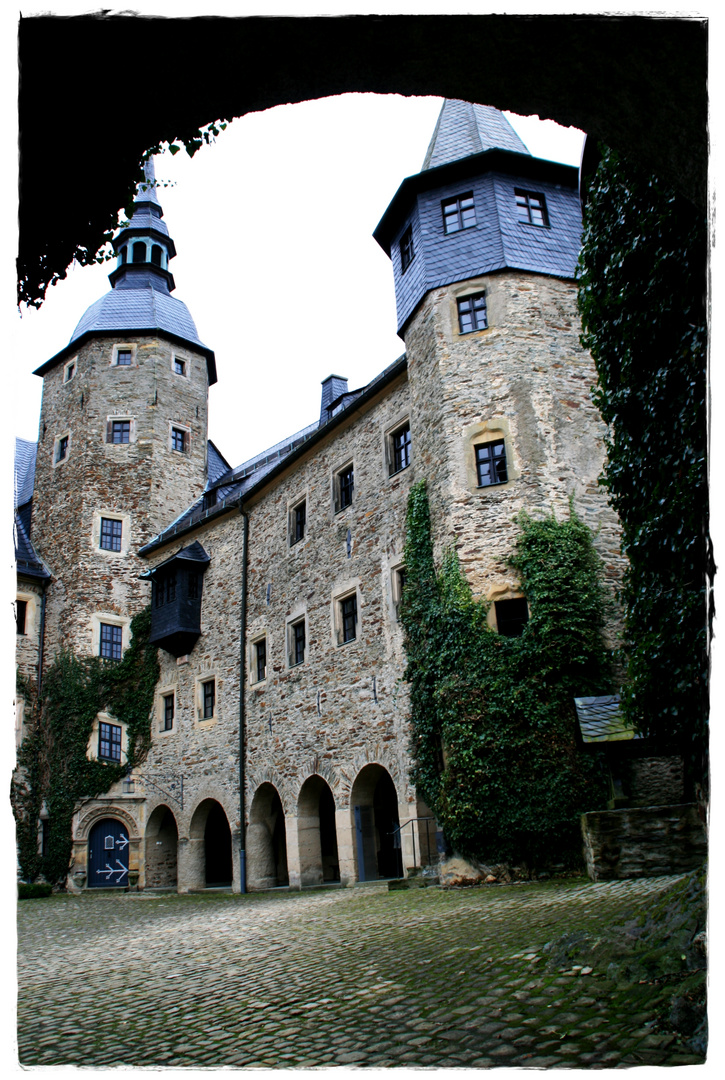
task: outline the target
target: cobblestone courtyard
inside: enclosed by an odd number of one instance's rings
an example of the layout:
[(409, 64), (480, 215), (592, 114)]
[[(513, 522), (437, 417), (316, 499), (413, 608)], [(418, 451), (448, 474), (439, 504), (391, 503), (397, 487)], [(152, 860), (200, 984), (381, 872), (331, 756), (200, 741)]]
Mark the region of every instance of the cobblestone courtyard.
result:
[(25, 901), (19, 905), (19, 1052), (22, 1065), (303, 1067), (307, 1066), (584, 1067), (696, 1064), (703, 1060), (683, 1051), (672, 1036), (653, 1034), (652, 1021), (669, 995), (666, 985), (613, 985), (602, 972), (547, 972), (543, 944), (567, 932), (620, 922), (641, 900), (677, 879), (592, 884), (581, 880), (447, 891), (435, 888), (390, 892), (384, 887), (236, 896), (220, 892), (185, 896), (103, 893)]

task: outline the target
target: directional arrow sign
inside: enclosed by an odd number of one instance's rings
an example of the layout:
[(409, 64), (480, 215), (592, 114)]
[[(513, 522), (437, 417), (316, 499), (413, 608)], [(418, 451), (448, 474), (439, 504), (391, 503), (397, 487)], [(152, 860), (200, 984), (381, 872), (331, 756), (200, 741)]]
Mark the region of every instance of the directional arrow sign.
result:
[(128, 869), (125, 865), (124, 867), (118, 858), (116, 861), (120, 869), (111, 872), (119, 875), (119, 881), (122, 876), (127, 873)]
[(107, 864), (105, 870), (101, 869), (100, 868), (96, 870), (96, 874), (105, 874), (106, 880), (108, 880), (110, 876), (112, 876), (115, 871)]
[(124, 836), (120, 836), (122, 837), (116, 841), (116, 846), (123, 850), (129, 843), (128, 838)]

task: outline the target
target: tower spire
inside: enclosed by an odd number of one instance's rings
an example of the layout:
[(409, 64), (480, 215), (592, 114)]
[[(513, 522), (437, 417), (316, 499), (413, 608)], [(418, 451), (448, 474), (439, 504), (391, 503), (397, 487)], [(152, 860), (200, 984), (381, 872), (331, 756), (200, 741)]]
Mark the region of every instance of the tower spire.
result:
[(149, 285), (160, 292), (171, 293), (175, 287), (173, 276), (168, 268), (169, 260), (177, 254), (163, 217), (163, 211), (158, 199), (153, 156), (149, 157), (144, 164), (144, 180), (139, 184), (130, 221), (124, 226), (112, 242), (118, 258), (116, 269), (108, 276), (113, 289), (136, 289)]
[(506, 150), (529, 155), (529, 151), (504, 115), (496, 108), (455, 99), (445, 99), (422, 166), (422, 171), (438, 167), (460, 159), (492, 149)]

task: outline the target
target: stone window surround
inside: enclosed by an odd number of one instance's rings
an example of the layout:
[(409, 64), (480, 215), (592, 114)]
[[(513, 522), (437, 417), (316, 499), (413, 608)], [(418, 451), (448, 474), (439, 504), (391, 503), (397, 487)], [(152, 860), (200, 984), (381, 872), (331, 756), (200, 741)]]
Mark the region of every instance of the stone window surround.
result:
[[(137, 438), (137, 427), (135, 418), (128, 414), (113, 414), (106, 417), (106, 428), (104, 432), (104, 445), (120, 449), (135, 443)], [(128, 443), (115, 443), (109, 440), (108, 435), (109, 426), (114, 422), (129, 422), (130, 426), (129, 431), (129, 439)]]
[[(113, 344), (111, 356), (110, 366), (119, 370), (127, 370), (133, 367), (137, 367), (137, 344), (133, 343), (127, 343), (119, 342)], [(131, 351), (131, 364), (118, 364), (117, 356), (119, 351)]]
[[(131, 516), (120, 512), (104, 509), (93, 510), (91, 545), (92, 549), (103, 557), (118, 558), (127, 555), (130, 549), (131, 529)], [(121, 551), (115, 551), (102, 548), (100, 543), (101, 535), (101, 522), (103, 518), (122, 522)]]
[(490, 586), (486, 594), (486, 600), (489, 605), (486, 622), (488, 626), (498, 633), (498, 626), (496, 616), (495, 603), (498, 601), (512, 599), (525, 599), (525, 595), (518, 583), (509, 581)]
[[(335, 648), (354, 646), (356, 642), (360, 642), (362, 633), (362, 601), (359, 577), (341, 582), (333, 591), (331, 602), (331, 631), (332, 643)], [(346, 642), (342, 640), (343, 631), (342, 610), (342, 602), (355, 594), (356, 597), (356, 637)]]
[(21, 636), (26, 640), (32, 640), (37, 642), (37, 635), (38, 631), (37, 622), (37, 615), (38, 597), (35, 593), (18, 589), (16, 596), (17, 600), (25, 601), (26, 607), (25, 634)]
[[(491, 335), (493, 330), (504, 321), (505, 311), (505, 296), (495, 275), (487, 275), (483, 277), (472, 278), (452, 285), (447, 290), (449, 324), (447, 330), (448, 340), (452, 342), (468, 342)], [(459, 327), (458, 310), (458, 300), (484, 292), (486, 299), (487, 327), (461, 334)]]
[[(163, 685), (157, 686), (155, 697), (156, 730), (159, 737), (167, 738), (175, 734), (177, 730), (178, 712), (178, 684), (167, 683)], [(164, 698), (170, 694), (174, 695), (175, 702), (174, 713), (174, 723), (172, 728), (167, 730), (164, 726), (165, 722), (165, 705)]]
[(106, 723), (121, 728), (121, 759), (120, 764), (125, 764), (128, 759), (128, 740), (126, 726), (123, 722), (105, 711), (98, 713), (94, 719), (86, 753), (87, 758), (92, 761), (101, 761), (108, 764), (119, 764), (99, 758), (99, 745), (100, 723)]
[[(391, 480), (397, 477), (414, 463), (413, 454), (413, 448), (412, 429), (410, 425), (410, 418), (409, 411), (407, 408), (398, 415), (394, 421), (385, 425), (382, 429), (383, 453), (383, 467), (386, 480)], [(406, 424), (410, 427), (411, 437), (409, 447), (409, 464), (402, 469), (392, 472), (390, 470), (394, 461), (393, 438)]]
[[(355, 494), (357, 486), (357, 472), (353, 455), (342, 460), (342, 462), (332, 470), (331, 484), (332, 504), (333, 517), (343, 513), (351, 508), (356, 503)], [(353, 475), (353, 490), (351, 500), (345, 507), (340, 507), (340, 479), (342, 475), (347, 472), (352, 467)]]
[[(190, 379), (191, 371), (191, 359), (187, 354), (171, 350), (171, 372), (179, 378)], [(183, 375), (175, 370), (175, 366), (176, 360), (182, 361), (186, 367)]]
[(401, 624), (398, 614), (398, 608), (402, 595), (402, 588), (400, 578), (400, 574), (404, 569), (404, 560), (402, 554), (390, 565), (389, 582), (392, 616), (392, 622), (397, 625)]
[[(52, 451), (52, 467), (55, 468), (64, 465), (69, 460), (72, 447), (72, 433), (70, 427), (55, 436)], [(66, 452), (64, 457), (59, 459), (58, 454), (60, 443), (63, 438), (67, 438), (68, 442)]]
[(122, 627), (122, 658), (131, 641), (130, 628), (131, 618), (108, 612), (94, 612), (90, 618), (92, 642), (92, 656), (100, 656), (100, 646), (101, 624), (117, 626)]
[[(191, 450), (191, 442), (192, 432), (190, 427), (176, 420), (168, 419), (168, 448), (170, 452), (188, 454)], [(184, 451), (174, 450), (172, 443), (174, 429), (184, 432)]]
[[(298, 493), (296, 497), (287, 501), (287, 545), (289, 550), (292, 551), (302, 548), (307, 544), (309, 537), (309, 491), (306, 487), (303, 492)], [(306, 503), (305, 527), (302, 539), (295, 541), (293, 538), (295, 522), (295, 511), (302, 503)]]
[[(63, 383), (64, 385), (71, 382), (78, 374), (78, 356), (76, 355), (70, 359), (64, 364), (63, 371)], [(70, 375), (68, 373), (71, 368), (73, 369)]]
[[(307, 613), (305, 604), (298, 604), (285, 619), (285, 636), (286, 654), (285, 661), (287, 670), (293, 670), (308, 663), (309, 638)], [(303, 660), (299, 663), (295, 663), (294, 658), (295, 643), (294, 636), (294, 627), (303, 622), (305, 626), (305, 643)]]
[[(464, 486), (473, 494), (484, 497), (509, 485), (520, 477), (521, 473), (515, 462), (512, 439), (508, 420), (501, 417), (494, 417), (489, 420), (468, 426), (463, 429), (464, 447), (464, 465), (465, 473)], [(475, 445), (479, 445), (504, 440), (506, 456), (508, 481), (502, 483), (479, 487), (476, 465)]]
[[(220, 696), (220, 681), (218, 673), (214, 668), (202, 671), (195, 677), (194, 695), (195, 709), (194, 726), (205, 729), (215, 725), (219, 718)], [(214, 711), (212, 717), (204, 717), (204, 684), (213, 680), (215, 684)]]
[[(269, 677), (270, 665), (270, 641), (268, 632), (265, 630), (256, 632), (249, 637), (248, 642), (248, 666), (249, 684), (253, 686), (260, 687), (266, 686)], [(265, 677), (262, 681), (257, 679), (257, 657), (256, 646), (263, 641), (266, 643), (266, 654)]]

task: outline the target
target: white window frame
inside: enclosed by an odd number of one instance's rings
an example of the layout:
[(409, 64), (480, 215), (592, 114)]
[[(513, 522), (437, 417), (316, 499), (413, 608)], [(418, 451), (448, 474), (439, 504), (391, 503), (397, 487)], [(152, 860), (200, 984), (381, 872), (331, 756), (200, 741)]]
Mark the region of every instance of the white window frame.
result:
[[(91, 548), (103, 557), (107, 557), (112, 559), (119, 558), (128, 554), (131, 544), (131, 519), (130, 515), (107, 509), (97, 509), (93, 513), (91, 540)], [(102, 519), (120, 521), (122, 525), (121, 547), (120, 551), (109, 550), (101, 547), (101, 533)]]

